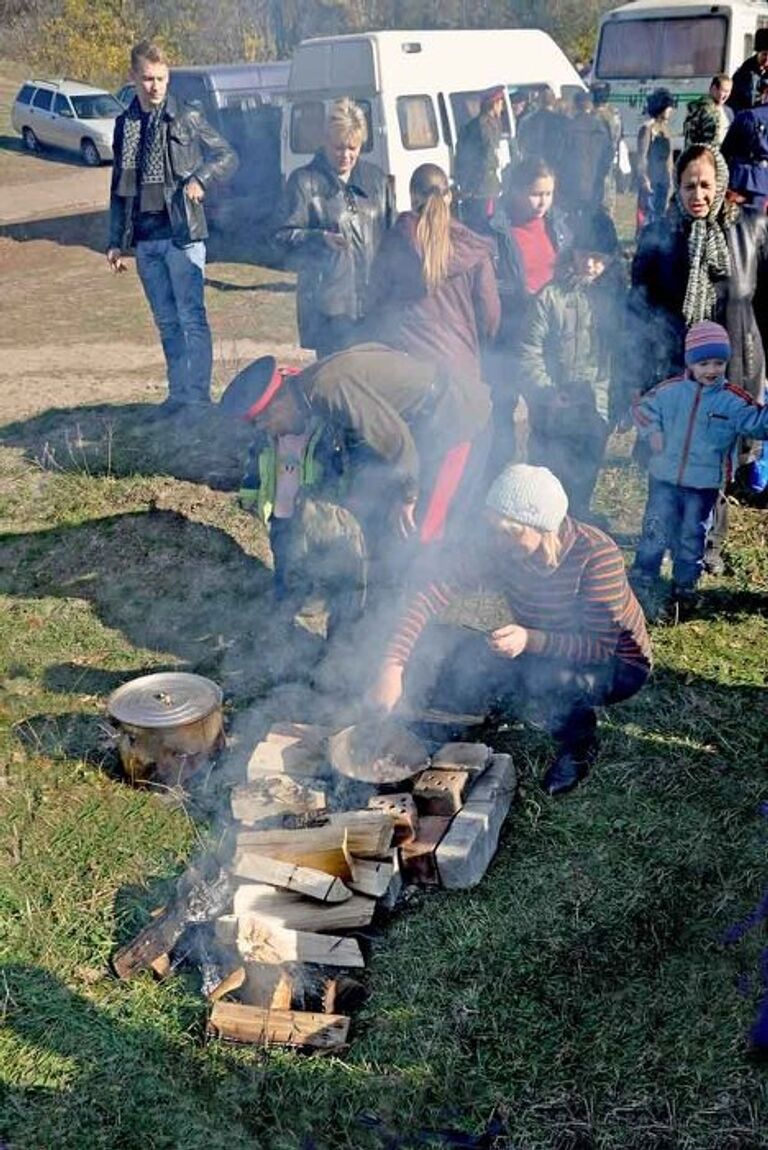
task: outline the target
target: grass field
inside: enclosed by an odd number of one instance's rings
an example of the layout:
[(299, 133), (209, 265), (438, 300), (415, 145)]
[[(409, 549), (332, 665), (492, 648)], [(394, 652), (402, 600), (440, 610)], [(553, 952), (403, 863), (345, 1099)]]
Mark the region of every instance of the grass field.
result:
[[(122, 376), (108, 344), (132, 339), (137, 358), (156, 349), (134, 282), (120, 283), (125, 309), (106, 293), (98, 334), (105, 366), (96, 400), (79, 386), (89, 333), (82, 319), (65, 331), (64, 304), (95, 284), (95, 255), (41, 241), (14, 248), (14, 289), (3, 302), (14, 314), (13, 349), (27, 374), (5, 378), (7, 419), (0, 431), (0, 962), (0, 1138), (12, 1150), (348, 1150), (470, 1146), (512, 1150), (757, 1150), (768, 1146), (767, 1070), (747, 1057), (747, 1035), (761, 996), (762, 925), (727, 943), (726, 931), (749, 917), (767, 886), (765, 793), (768, 571), (766, 511), (734, 507), (729, 576), (706, 583), (701, 616), (680, 625), (654, 627), (657, 668), (647, 690), (603, 718), (603, 756), (589, 783), (566, 800), (551, 802), (535, 786), (550, 751), (543, 737), (513, 729), (496, 740), (514, 755), (524, 783), (490, 872), (474, 893), (419, 895), (370, 938), (367, 1005), (355, 1019), (352, 1044), (343, 1058), (229, 1049), (204, 1041), (205, 1010), (193, 975), (118, 984), (107, 962), (168, 896), (174, 877), (207, 841), (211, 827), (199, 804), (131, 789), (120, 779), (103, 727), (105, 697), (116, 685), (141, 672), (176, 666), (210, 675), (224, 685), (230, 725), (285, 672), (285, 638), (268, 617), (268, 550), (254, 523), (233, 504), (245, 443), (216, 418), (173, 435), (148, 430), (138, 401), (161, 393), (161, 369), (153, 359)], [(291, 339), (293, 298), (276, 272), (213, 263), (212, 314), (218, 332), (234, 340)], [(637, 531), (643, 486), (623, 440), (616, 440), (600, 486), (600, 506), (628, 547)], [(38, 331), (30, 321), (35, 292), (48, 293), (54, 319)], [(60, 355), (59, 375), (50, 361), (29, 367), (41, 347)], [(44, 382), (54, 401), (31, 402)]]

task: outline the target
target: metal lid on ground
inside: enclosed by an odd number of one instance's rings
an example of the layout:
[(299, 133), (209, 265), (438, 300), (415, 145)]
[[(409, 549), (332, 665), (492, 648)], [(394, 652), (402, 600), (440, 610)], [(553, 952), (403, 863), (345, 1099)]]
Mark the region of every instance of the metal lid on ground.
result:
[(108, 713), (119, 722), (143, 728), (172, 728), (203, 719), (222, 704), (222, 690), (216, 683), (202, 676), (184, 672), (162, 672), (143, 676), (124, 684), (111, 695), (107, 703)]

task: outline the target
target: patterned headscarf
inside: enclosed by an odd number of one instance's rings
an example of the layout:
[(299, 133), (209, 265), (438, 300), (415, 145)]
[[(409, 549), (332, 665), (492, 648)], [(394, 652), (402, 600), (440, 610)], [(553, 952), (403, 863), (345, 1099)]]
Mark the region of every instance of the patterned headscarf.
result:
[(718, 147), (706, 143), (705, 148), (714, 161), (716, 176), (716, 186), (714, 198), (707, 216), (702, 219), (692, 218), (684, 207), (679, 186), (682, 169), (678, 169), (675, 205), (682, 219), (691, 224), (688, 240), (689, 274), (682, 310), (687, 326), (702, 320), (714, 318), (716, 303), (715, 279), (727, 278), (731, 273), (731, 259), (723, 224), (727, 227), (730, 221), (724, 209), (725, 197), (728, 185), (728, 167)]

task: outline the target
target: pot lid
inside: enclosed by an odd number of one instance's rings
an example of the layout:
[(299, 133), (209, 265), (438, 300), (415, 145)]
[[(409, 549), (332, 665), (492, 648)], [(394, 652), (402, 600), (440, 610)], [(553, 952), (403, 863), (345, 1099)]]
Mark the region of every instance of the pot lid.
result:
[(183, 672), (161, 672), (140, 677), (122, 685), (107, 700), (107, 709), (110, 715), (119, 722), (146, 728), (172, 728), (205, 718), (222, 703), (222, 690), (216, 683), (202, 676)]

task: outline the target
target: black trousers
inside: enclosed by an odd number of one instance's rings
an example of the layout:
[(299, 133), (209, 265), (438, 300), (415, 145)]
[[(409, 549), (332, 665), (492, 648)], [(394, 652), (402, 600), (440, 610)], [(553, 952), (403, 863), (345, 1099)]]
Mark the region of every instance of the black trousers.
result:
[[(543, 727), (560, 743), (563, 750), (578, 750), (594, 738), (597, 724), (596, 707), (624, 701), (639, 691), (647, 680), (650, 669), (629, 664), (616, 658), (599, 665), (581, 665), (535, 655), (524, 655), (512, 660), (494, 655), (483, 635), (469, 634), (458, 639), (449, 654), (444, 653), (447, 635), (443, 636), (443, 659), (435, 680), (428, 686), (426, 667), (430, 661), (434, 667), (435, 648), (425, 636), (426, 651), (418, 650), (419, 663), (408, 676), (409, 695), (412, 680), (421, 680), (421, 692), (430, 706), (459, 713), (500, 713), (509, 718), (530, 718)], [(444, 632), (457, 630), (443, 627)]]

